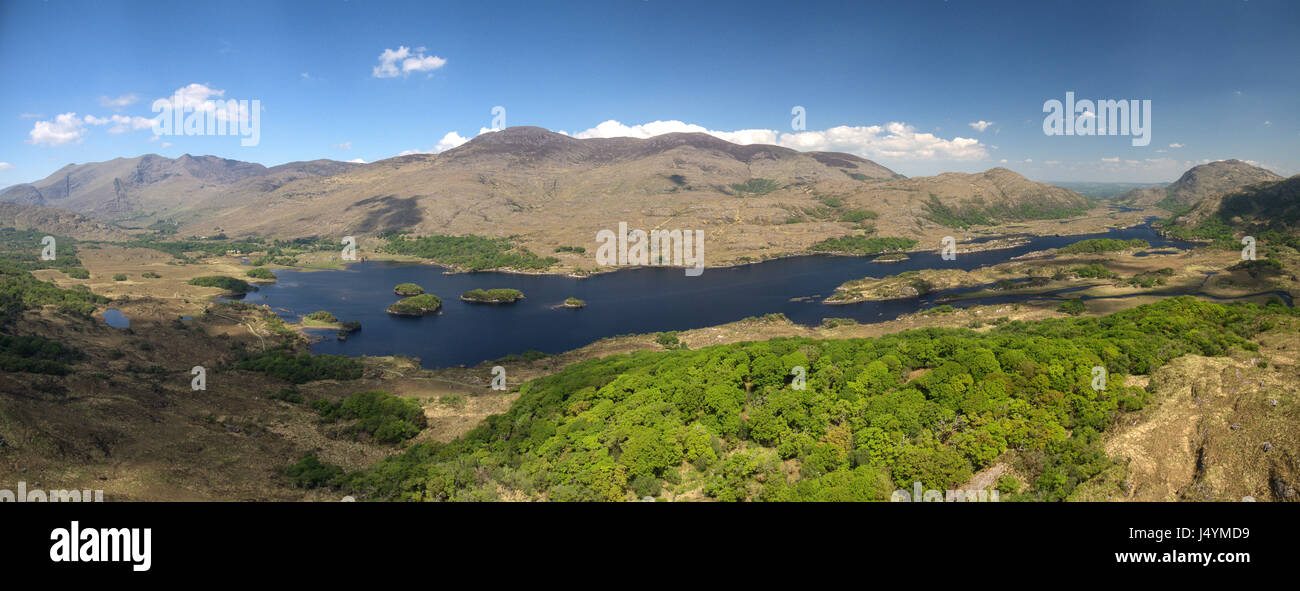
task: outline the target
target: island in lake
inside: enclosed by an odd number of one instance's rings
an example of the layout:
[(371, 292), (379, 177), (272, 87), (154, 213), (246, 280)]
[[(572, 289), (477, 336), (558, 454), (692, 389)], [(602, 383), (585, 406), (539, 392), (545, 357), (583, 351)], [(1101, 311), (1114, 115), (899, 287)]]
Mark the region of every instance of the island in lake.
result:
[(442, 305), (440, 298), (432, 294), (423, 294), (404, 298), (386, 308), (388, 314), (400, 316), (423, 316), (438, 313)]
[(460, 297), (462, 301), (473, 303), (502, 304), (516, 302), (524, 298), (524, 294), (520, 290), (503, 288), (501, 289), (474, 289), (463, 293)]
[(393, 291), (395, 295), (406, 297), (420, 295), (425, 293), (425, 290), (419, 285), (412, 283), (402, 283), (395, 286)]

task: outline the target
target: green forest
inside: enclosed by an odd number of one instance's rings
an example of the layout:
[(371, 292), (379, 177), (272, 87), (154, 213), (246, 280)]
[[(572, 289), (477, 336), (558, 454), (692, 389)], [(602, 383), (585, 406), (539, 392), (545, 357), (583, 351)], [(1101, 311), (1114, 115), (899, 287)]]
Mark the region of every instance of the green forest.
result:
[(905, 250), (913, 247), (917, 244), (916, 240), (910, 238), (888, 237), (869, 237), (860, 234), (826, 239), (809, 247), (810, 252), (824, 252), (845, 253), (863, 255), (878, 254), (884, 252)]
[[(1257, 350), (1247, 338), (1274, 325), (1276, 315), (1295, 313), (1282, 305), (1218, 304), (1181, 296), (1103, 317), (1009, 322), (987, 332), (929, 327), (872, 339), (818, 340), (798, 338), (620, 355), (578, 362), (559, 373), (524, 383), (513, 406), (452, 443), (420, 443), (365, 470), (349, 473), (336, 482), (371, 499), (432, 500), (492, 500), (504, 489), (555, 501), (626, 500), (694, 486), (708, 497), (728, 501), (849, 501), (886, 499), (893, 490), (921, 482), (927, 489), (955, 489), (1010, 450), (1017, 472), (1033, 476), (1021, 486), (1008, 486), (1003, 500), (1066, 500), (1084, 483), (1119, 487), (1124, 468), (1103, 453), (1099, 437), (1124, 413), (1139, 410), (1151, 400), (1148, 390), (1124, 386), (1124, 375), (1147, 374), (1182, 354), (1223, 355), (1234, 349)], [(1102, 392), (1091, 389), (1092, 369), (1104, 366), (1111, 376)], [(795, 367), (806, 368), (806, 388), (794, 387)]]
[(505, 268), (544, 270), (559, 262), (556, 257), (541, 257), (521, 247), (515, 246), (509, 238), (489, 238), (475, 235), (461, 236), (434, 235), (409, 239), (399, 232), (380, 235), (389, 242), (378, 250), (388, 253), (413, 256), (430, 259), (440, 264), (471, 271)]
[(1109, 252), (1142, 249), (1150, 248), (1150, 243), (1140, 239), (1125, 240), (1119, 239), (1104, 239), (1083, 240), (1058, 249), (1058, 254), (1079, 254)]
[(955, 209), (943, 204), (935, 194), (931, 194), (928, 201), (924, 205), (927, 210), (927, 218), (942, 225), (957, 228), (967, 228), (977, 225), (996, 225), (1005, 221), (1017, 221), (1043, 219), (1061, 219), (1080, 215), (1087, 211), (1086, 207), (1068, 207), (1052, 205), (1044, 205), (1036, 200), (1014, 206), (998, 205), (985, 205), (982, 200), (977, 200), (975, 204)]

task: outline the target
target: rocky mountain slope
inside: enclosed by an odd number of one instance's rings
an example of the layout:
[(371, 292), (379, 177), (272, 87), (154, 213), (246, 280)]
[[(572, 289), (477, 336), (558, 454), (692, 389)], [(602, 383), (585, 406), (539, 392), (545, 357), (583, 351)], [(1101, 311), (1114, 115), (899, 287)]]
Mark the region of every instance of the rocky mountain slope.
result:
[(0, 193), (0, 201), (65, 209), (105, 220), (136, 218), (161, 219), (191, 215), (195, 212), (220, 208), (228, 195), (240, 196), (270, 191), (299, 178), (336, 174), (357, 165), (326, 160), (290, 163), (269, 168), (259, 164), (208, 156), (184, 155), (175, 159), (150, 154), (133, 158), (119, 158), (104, 162), (68, 165), (37, 182), (11, 186)]
[(1202, 199), (1191, 211), (1172, 220), (1171, 227), (1203, 232), (1256, 233), (1267, 230), (1293, 235), (1300, 229), (1300, 174), (1283, 180), (1261, 182)]
[(1120, 201), (1125, 201), (1141, 206), (1159, 206), (1172, 211), (1182, 211), (1194, 206), (1203, 199), (1222, 194), (1247, 185), (1261, 182), (1282, 180), (1281, 176), (1267, 170), (1236, 159), (1230, 159), (1196, 166), (1190, 169), (1175, 182), (1164, 187), (1152, 187), (1134, 190), (1120, 197)]
[(631, 229), (705, 230), (709, 266), (797, 253), (825, 239), (852, 234), (910, 238), (936, 243), (953, 228), (1025, 219), (1064, 217), (1085, 211), (1090, 203), (1074, 191), (1028, 180), (1004, 167), (974, 174), (952, 173), (908, 179), (872, 161), (849, 154), (799, 151), (771, 145), (738, 145), (704, 134), (673, 133), (649, 138), (578, 139), (534, 127), (516, 127), (481, 135), (460, 147), (438, 154), (407, 155), (360, 166), (327, 161), (288, 164), (274, 168), (211, 157), (183, 157), (173, 160), (153, 156), (68, 167), (37, 183), (13, 187), (0, 194), (0, 200), (57, 206), (103, 219), (129, 220), (137, 228), (165, 218), (180, 223), (180, 235), (268, 236), (282, 238), (369, 236), (392, 229), (427, 234), (514, 236), (519, 245), (546, 256), (561, 246), (583, 246), (587, 253), (561, 255), (565, 266), (594, 268), (595, 233), (626, 222)]

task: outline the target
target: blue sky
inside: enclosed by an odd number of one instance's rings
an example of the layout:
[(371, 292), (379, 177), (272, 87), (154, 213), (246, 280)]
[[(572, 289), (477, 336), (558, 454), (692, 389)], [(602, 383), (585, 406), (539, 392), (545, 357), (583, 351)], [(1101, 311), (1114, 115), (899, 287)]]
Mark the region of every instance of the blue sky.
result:
[[(536, 125), (585, 137), (702, 129), (730, 139), (855, 152), (911, 176), (1006, 166), (1037, 180), (1170, 181), (1196, 162), (1227, 158), (1249, 159), (1286, 176), (1300, 172), (1300, 3), (1288, 1), (1021, 3), (957, 1), (813, 2), (610, 0), (571, 2), (238, 2), (81, 2), (8, 0), (0, 4), (0, 62), (6, 85), (0, 103), (0, 186), (37, 180), (67, 164), (141, 155), (211, 154), (270, 165), (319, 158), (374, 161), (406, 152), (442, 150), (493, 126), (492, 107), (505, 106), (507, 125)], [(259, 143), (246, 147), (233, 137), (157, 136), (148, 126), (152, 103), (184, 88), (195, 101), (223, 98), (261, 101)], [(1079, 98), (1152, 100), (1151, 144), (1136, 148), (1126, 136), (1046, 136), (1042, 104), (1069, 91)], [(796, 135), (790, 110), (797, 105), (806, 110), (806, 129)], [(384, 52), (403, 56), (384, 67)]]

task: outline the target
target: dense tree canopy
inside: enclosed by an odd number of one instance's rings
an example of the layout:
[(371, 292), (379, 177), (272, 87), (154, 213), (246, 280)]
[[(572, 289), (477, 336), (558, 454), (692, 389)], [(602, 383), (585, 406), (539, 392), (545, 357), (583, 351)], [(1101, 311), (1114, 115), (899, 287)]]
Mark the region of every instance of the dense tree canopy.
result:
[[(1123, 412), (1139, 409), (1150, 399), (1146, 390), (1124, 386), (1123, 374), (1145, 374), (1175, 357), (1190, 353), (1221, 356), (1231, 348), (1256, 348), (1246, 337), (1262, 328), (1266, 313), (1288, 313), (1288, 308), (1214, 304), (1181, 297), (1104, 317), (1007, 323), (988, 332), (927, 328), (871, 339), (835, 340), (784, 339), (683, 350), (645, 352), (588, 360), (523, 385), (515, 405), (451, 444), (423, 443), (344, 479), (347, 486), (370, 497), (421, 500), (492, 499), (503, 489), (551, 500), (623, 500), (681, 482), (719, 500), (878, 500), (917, 481), (938, 490), (957, 488), (1008, 450), (1015, 450), (1021, 472), (1032, 476), (1023, 498), (1059, 500), (1115, 465), (1099, 448), (1099, 435)], [(1112, 377), (1101, 392), (1091, 388), (1093, 367), (1105, 367)], [(796, 366), (806, 372), (806, 388), (795, 388), (792, 379)]]

